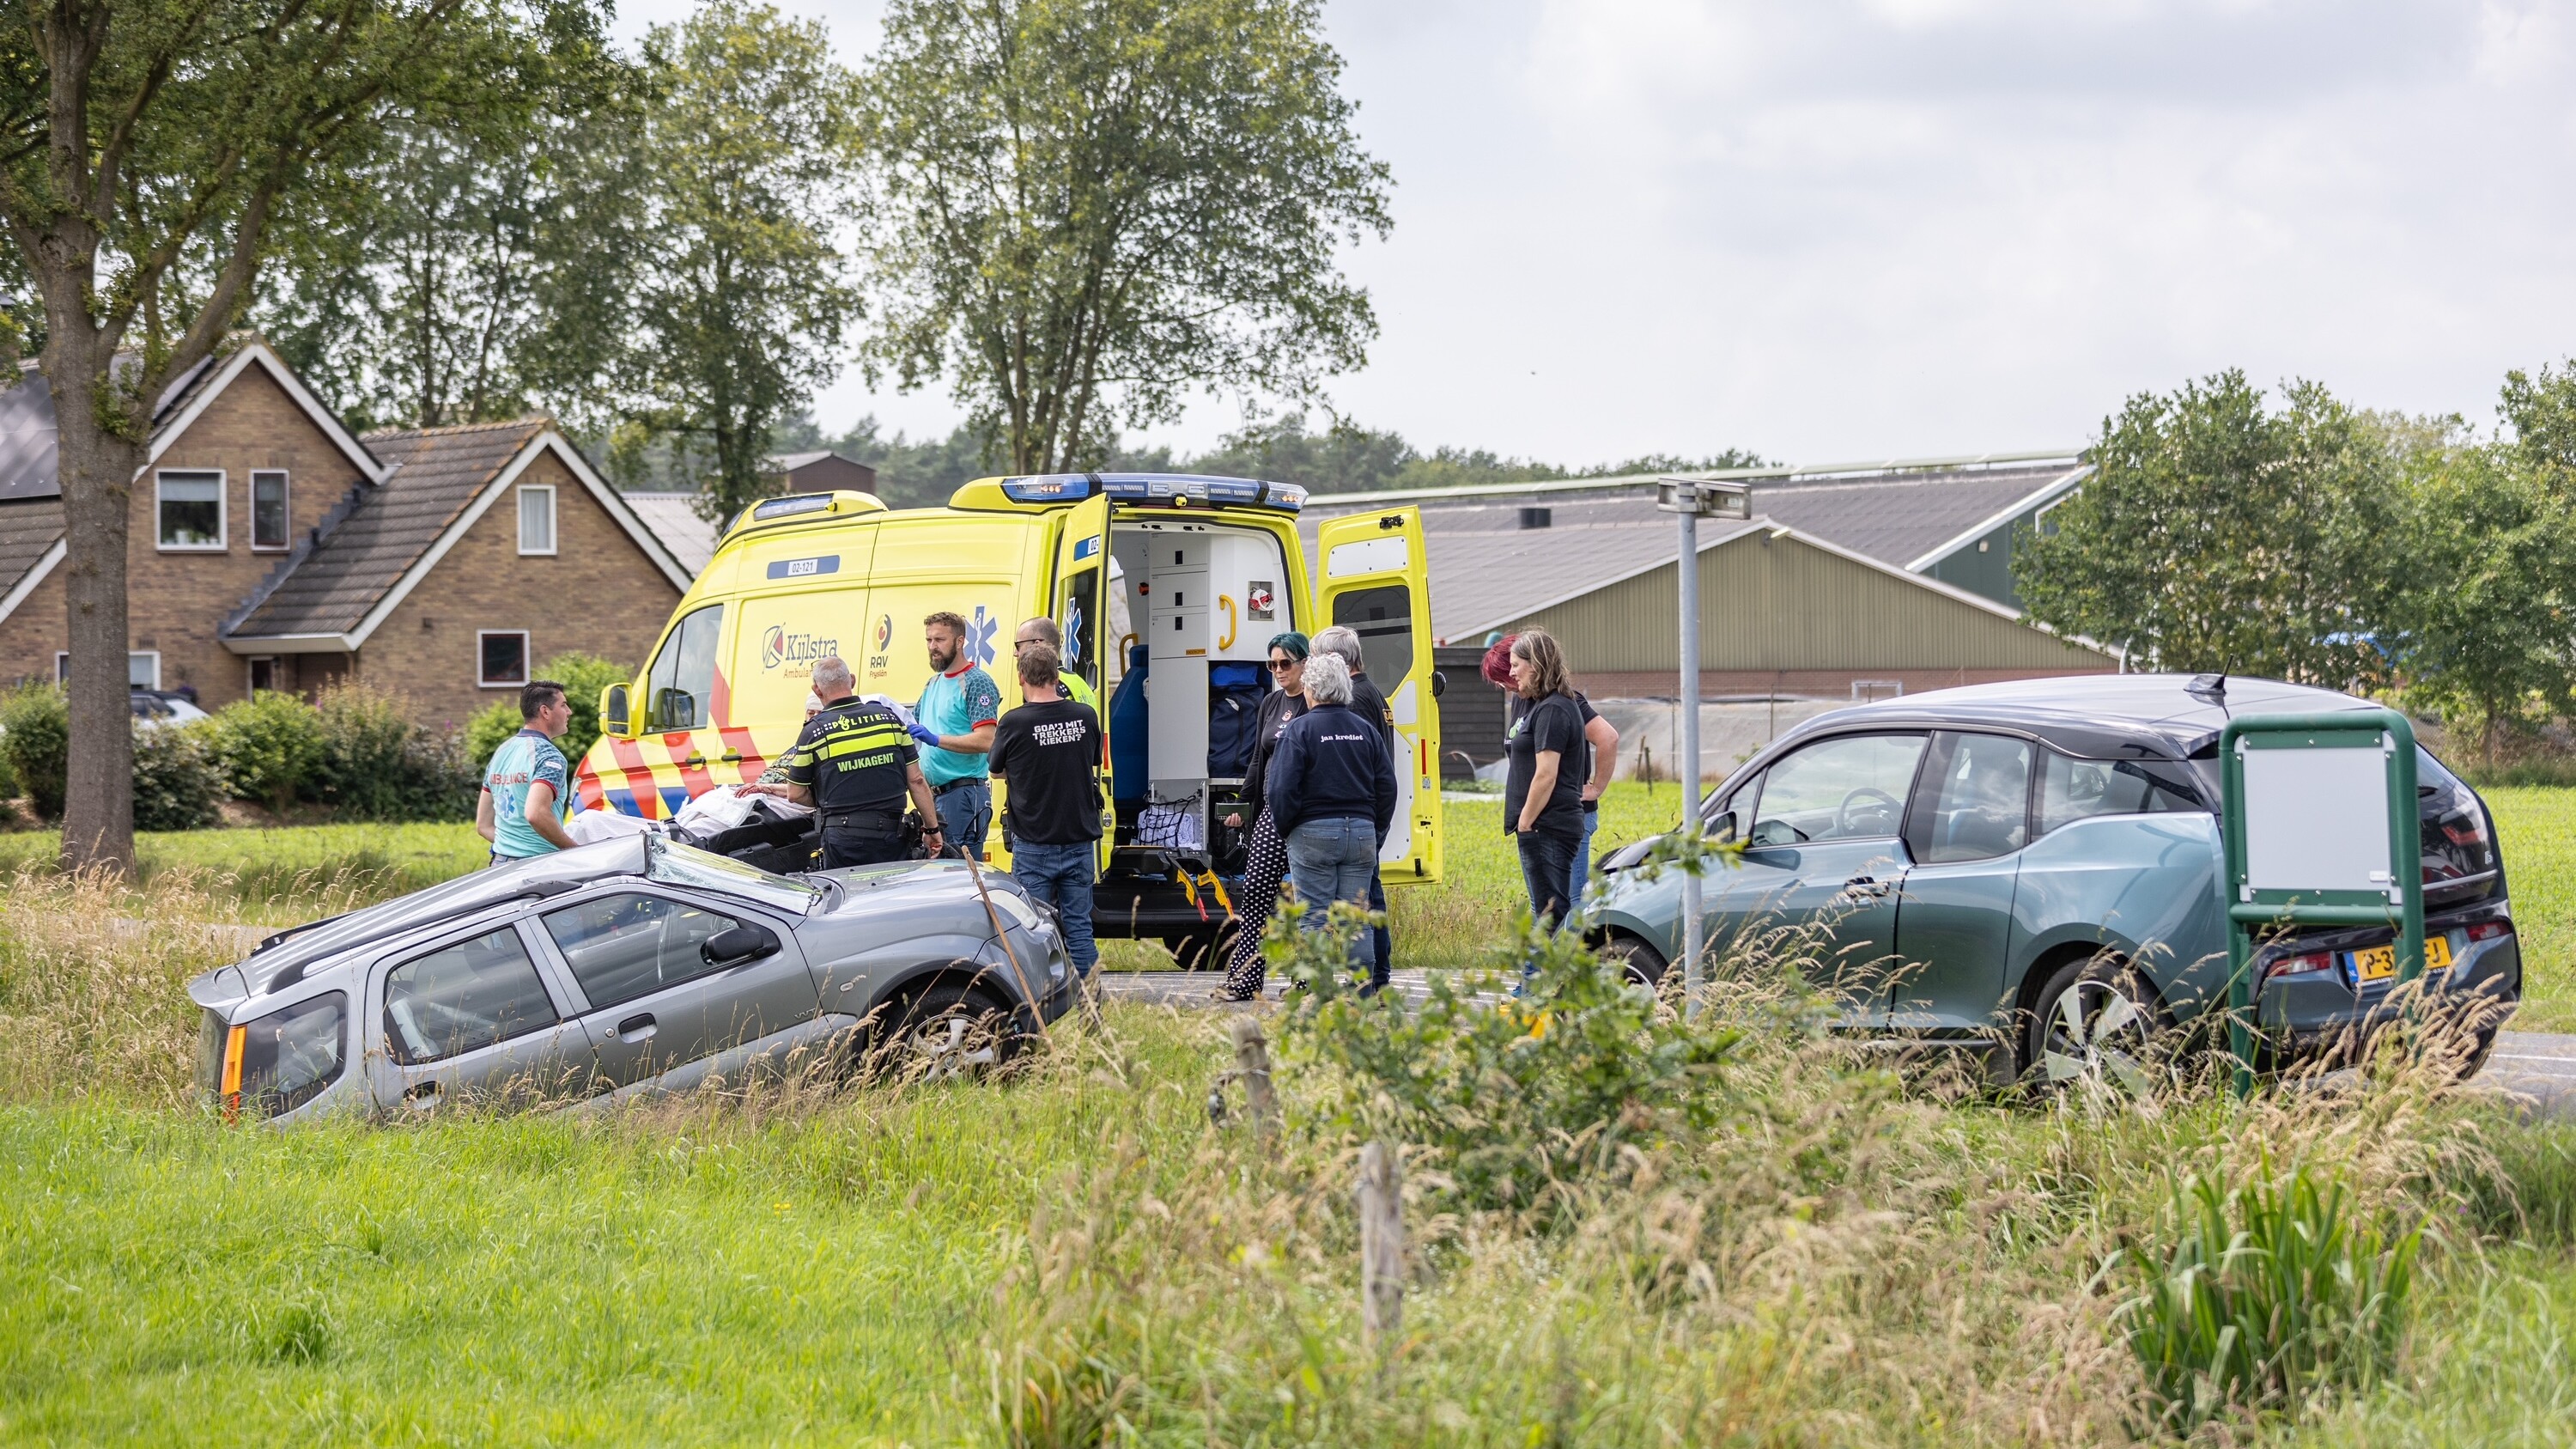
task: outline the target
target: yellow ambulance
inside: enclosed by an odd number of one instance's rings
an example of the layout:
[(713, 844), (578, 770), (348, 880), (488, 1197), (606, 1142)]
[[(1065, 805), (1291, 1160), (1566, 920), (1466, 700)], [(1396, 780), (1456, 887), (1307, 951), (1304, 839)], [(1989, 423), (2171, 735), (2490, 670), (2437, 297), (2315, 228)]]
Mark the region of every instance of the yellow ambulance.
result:
[[(755, 779), (799, 734), (814, 662), (839, 654), (858, 676), (858, 690), (911, 704), (930, 675), (922, 621), (942, 610), (968, 618), (967, 653), (996, 679), (1008, 709), (1020, 695), (1010, 647), (1020, 622), (1045, 613), (1065, 635), (1065, 668), (1095, 689), (1111, 752), (1096, 927), (1101, 936), (1162, 938), (1186, 958), (1202, 954), (1226, 921), (1224, 882), (1240, 869), (1245, 830), (1227, 826), (1274, 633), (1346, 624), (1362, 636), (1365, 664), (1396, 717), (1401, 802), (1382, 857), (1388, 886), (1440, 877), (1440, 735), (1423, 535), (1417, 510), (1400, 508), (1325, 520), (1316, 531), (1321, 572), (1310, 575), (1297, 523), (1306, 493), (1294, 486), (1218, 477), (1109, 473), (988, 478), (963, 485), (944, 508), (890, 509), (871, 494), (841, 492), (774, 497), (745, 510), (674, 613), (641, 678), (604, 691), (601, 738), (576, 769), (574, 806), (662, 819), (706, 789)], [(989, 853), (1003, 858), (998, 806)]]

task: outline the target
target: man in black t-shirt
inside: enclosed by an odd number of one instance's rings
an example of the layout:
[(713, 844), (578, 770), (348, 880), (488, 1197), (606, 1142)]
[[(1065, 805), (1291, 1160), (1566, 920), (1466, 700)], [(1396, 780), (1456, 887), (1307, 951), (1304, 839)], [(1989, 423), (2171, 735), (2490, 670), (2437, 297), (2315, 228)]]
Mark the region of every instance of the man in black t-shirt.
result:
[(825, 708), (811, 716), (784, 758), (784, 781), (743, 786), (743, 793), (775, 795), (815, 807), (820, 820), (825, 868), (891, 863), (904, 857), (900, 828), (907, 794), (925, 822), (924, 845), (939, 850), (938, 819), (913, 741), (898, 714), (882, 705), (853, 697), (854, 678), (844, 659), (829, 655), (815, 664), (811, 682)]
[(1074, 967), (1087, 978), (1097, 959), (1092, 920), (1098, 841), (1102, 834), (1098, 782), (1103, 736), (1093, 709), (1063, 696), (1059, 686), (1060, 655), (1043, 641), (1021, 646), (1016, 663), (1025, 703), (1001, 715), (993, 736), (990, 760), (991, 776), (1006, 783), (1006, 841), (1011, 852), (1013, 876), (1031, 896), (1055, 908)]
[(1581, 715), (1567, 684), (1564, 657), (1553, 639), (1542, 630), (1530, 629), (1514, 640), (1510, 657), (1516, 692), (1526, 705), (1506, 741), (1508, 764), (1503, 819), (1505, 832), (1516, 837), (1534, 918), (1550, 929), (1562, 928), (1571, 913), (1567, 890), (1582, 831), (1581, 793), (1587, 760)]

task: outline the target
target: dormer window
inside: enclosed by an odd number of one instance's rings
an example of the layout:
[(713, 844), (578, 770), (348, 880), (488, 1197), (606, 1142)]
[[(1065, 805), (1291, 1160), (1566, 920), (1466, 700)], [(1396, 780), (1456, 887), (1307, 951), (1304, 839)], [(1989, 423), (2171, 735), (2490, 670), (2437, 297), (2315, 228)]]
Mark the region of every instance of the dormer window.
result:
[(160, 550), (221, 552), (225, 549), (225, 475), (222, 471), (159, 470), (156, 476), (157, 541)]

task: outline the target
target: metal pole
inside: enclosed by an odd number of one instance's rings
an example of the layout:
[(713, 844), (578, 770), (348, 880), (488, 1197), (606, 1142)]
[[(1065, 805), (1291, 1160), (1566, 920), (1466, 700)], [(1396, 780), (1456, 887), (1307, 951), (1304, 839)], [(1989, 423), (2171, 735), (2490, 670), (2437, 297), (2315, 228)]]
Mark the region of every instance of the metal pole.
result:
[[(1700, 618), (1696, 561), (1696, 507), (1680, 512), (1678, 575), (1680, 654), (1680, 743), (1678, 764), (1686, 809), (1682, 827), (1696, 840), (1701, 828), (1701, 783), (1699, 721)], [(1686, 1019), (1696, 1019), (1702, 992), (1702, 882), (1696, 861), (1682, 881), (1682, 941)]]

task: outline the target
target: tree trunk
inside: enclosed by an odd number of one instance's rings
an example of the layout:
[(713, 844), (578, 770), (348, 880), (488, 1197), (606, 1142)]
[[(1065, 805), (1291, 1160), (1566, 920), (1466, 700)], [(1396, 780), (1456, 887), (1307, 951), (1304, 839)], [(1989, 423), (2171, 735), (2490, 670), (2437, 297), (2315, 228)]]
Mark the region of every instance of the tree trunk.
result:
[[(64, 571), (68, 629), (70, 733), (61, 862), (66, 871), (97, 867), (124, 874), (133, 867), (132, 742), (129, 694), (128, 544), (132, 490), (146, 447), (101, 425), (98, 391), (106, 385), (112, 358), (105, 345), (79, 346), (56, 327), (43, 359), (57, 414), (59, 475), (68, 537)], [(132, 405), (148, 411), (148, 399)]]

